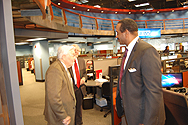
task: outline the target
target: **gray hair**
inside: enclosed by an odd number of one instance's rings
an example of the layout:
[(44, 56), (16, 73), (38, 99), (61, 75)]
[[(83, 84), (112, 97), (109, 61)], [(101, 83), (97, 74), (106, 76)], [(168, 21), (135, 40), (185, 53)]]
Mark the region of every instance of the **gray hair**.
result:
[(70, 45), (76, 48), (75, 49), (81, 50), (80, 49), (80, 47), (76, 44), (75, 44)]
[(63, 45), (64, 46), (60, 46), (58, 49), (57, 56), (58, 59), (61, 59), (63, 55), (64, 55), (68, 54), (70, 50), (74, 48), (73, 46)]

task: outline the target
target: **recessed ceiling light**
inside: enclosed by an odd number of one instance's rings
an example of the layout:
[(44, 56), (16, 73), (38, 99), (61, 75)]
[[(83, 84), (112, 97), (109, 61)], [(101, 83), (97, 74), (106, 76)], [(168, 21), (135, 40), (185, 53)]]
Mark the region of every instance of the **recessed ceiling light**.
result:
[(59, 6), (61, 3), (58, 3)]
[(156, 12), (159, 13), (159, 11)]
[(86, 3), (90, 1), (87, 0), (79, 0), (83, 3)]
[(68, 42), (66, 41), (59, 41), (62, 43)]
[(150, 4), (148, 3), (145, 3), (136, 5), (134, 6), (137, 7), (146, 6)]
[(75, 9), (75, 7), (72, 8)]
[(27, 42), (23, 42), (19, 43), (15, 43), (15, 45), (21, 45), (30, 44)]
[(174, 10), (171, 11), (174, 12)]
[(90, 9), (87, 9), (87, 11), (90, 11)]
[(142, 13), (145, 14), (145, 12)]
[(100, 8), (102, 7), (100, 5), (96, 5), (93, 7)]
[(116, 12), (115, 12), (116, 14), (118, 13)]
[(34, 39), (29, 39), (25, 41), (37, 41), (46, 39), (48, 38), (36, 38)]
[(128, 13), (131, 14), (131, 12)]
[(135, 0), (127, 0), (130, 2), (137, 1)]
[(104, 11), (101, 11), (102, 14)]

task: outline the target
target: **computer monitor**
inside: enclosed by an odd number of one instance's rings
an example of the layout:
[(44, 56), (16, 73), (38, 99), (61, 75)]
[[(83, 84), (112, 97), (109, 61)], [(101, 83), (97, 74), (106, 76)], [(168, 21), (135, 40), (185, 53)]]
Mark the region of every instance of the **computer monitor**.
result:
[(108, 76), (113, 78), (114, 79), (118, 77), (120, 72), (120, 65), (117, 65), (113, 66), (109, 66), (108, 73), (109, 73)]
[(162, 82), (162, 87), (170, 88), (173, 87), (183, 87), (183, 78), (182, 73), (170, 73), (168, 74), (162, 74), (162, 79), (161, 84)]

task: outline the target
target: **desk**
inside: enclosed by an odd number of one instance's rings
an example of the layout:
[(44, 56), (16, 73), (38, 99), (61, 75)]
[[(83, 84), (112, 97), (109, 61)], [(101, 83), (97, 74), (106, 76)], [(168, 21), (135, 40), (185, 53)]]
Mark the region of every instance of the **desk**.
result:
[(95, 87), (100, 86), (101, 87), (103, 83), (104, 82), (98, 82), (91, 80), (87, 80), (87, 83), (85, 83), (86, 86), (91, 87)]
[[(91, 80), (87, 80), (87, 84), (86, 82), (85, 84), (88, 89), (88, 87), (92, 88), (92, 92), (93, 91), (92, 93), (94, 94), (94, 103), (96, 103), (95, 97), (96, 97), (95, 93), (96, 95), (96, 87), (102, 87), (102, 84), (105, 82), (98, 82)], [(88, 92), (88, 94), (89, 94), (89, 93)]]
[(169, 90), (167, 90), (163, 89), (163, 94), (165, 106), (166, 117), (166, 121), (165, 125), (187, 125), (188, 121), (188, 117), (187, 119), (188, 113), (188, 104), (187, 97), (183, 94), (185, 93), (180, 93)]

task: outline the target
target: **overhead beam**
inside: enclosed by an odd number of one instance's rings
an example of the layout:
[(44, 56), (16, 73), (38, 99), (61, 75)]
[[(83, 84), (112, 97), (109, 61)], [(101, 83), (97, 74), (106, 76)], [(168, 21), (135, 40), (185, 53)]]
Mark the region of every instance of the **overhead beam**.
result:
[(61, 39), (68, 38), (68, 33), (61, 33), (55, 32), (41, 31), (34, 30), (22, 29), (16, 29), (18, 28), (14, 29), (15, 33), (15, 36), (18, 37), (27, 37), (40, 38), (38, 37), (42, 38), (55, 39)]

